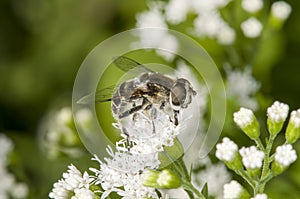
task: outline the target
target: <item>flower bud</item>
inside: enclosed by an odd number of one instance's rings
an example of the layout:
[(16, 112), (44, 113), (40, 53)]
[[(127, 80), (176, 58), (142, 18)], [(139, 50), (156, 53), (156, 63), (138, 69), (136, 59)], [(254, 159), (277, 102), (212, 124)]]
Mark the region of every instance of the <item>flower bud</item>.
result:
[(272, 165), (272, 171), (277, 175), (281, 173), (287, 168), (294, 162), (296, 161), (297, 157), (296, 151), (292, 148), (292, 145), (288, 144), (286, 145), (278, 146), (276, 149), (275, 156), (275, 160), (273, 164)]
[(224, 139), (223, 137), (222, 143), (218, 144), (217, 143), (216, 149), (217, 147), (216, 156), (216, 157), (224, 162), (230, 169), (234, 170), (238, 170), (243, 169), (243, 167), (241, 157), (238, 152), (238, 146), (232, 141), (229, 138), (225, 137)]
[(287, 3), (284, 1), (277, 1), (272, 4), (271, 8), (270, 23), (273, 27), (278, 29), (281, 28), (281, 27), (285, 21), (289, 16), (292, 10), (291, 6)]
[(299, 139), (300, 135), (300, 109), (296, 110), (298, 111), (292, 111), (289, 122), (286, 132), (286, 137), (287, 143), (291, 143), (291, 144), (295, 142)]
[(229, 183), (224, 185), (223, 190), (224, 199), (249, 199), (250, 197), (249, 193), (247, 192), (245, 188), (236, 181), (234, 180), (233, 180)]
[(252, 110), (244, 108), (240, 108), (240, 110), (239, 111), (234, 113), (234, 120), (235, 122), (246, 134), (248, 136), (253, 140), (259, 137), (260, 133), (259, 128), (259, 124), (255, 116), (252, 111)]
[(260, 174), (260, 170), (262, 166), (265, 155), (263, 151), (258, 150), (255, 146), (252, 146), (247, 148), (245, 147), (241, 148), (239, 151), (239, 152), (242, 157), (243, 164), (247, 170), (250, 176), (254, 177), (253, 178), (258, 176)]
[(275, 101), (272, 106), (267, 109), (267, 118), (268, 116), (267, 123), (269, 132), (271, 135), (275, 135), (279, 133), (281, 131), (283, 124), (285, 121), (288, 115), (289, 107), (287, 104), (281, 103), (277, 101)]
[(169, 169), (165, 169), (161, 171), (151, 170), (147, 170), (147, 171), (143, 173), (144, 179), (143, 184), (150, 187), (157, 188), (170, 189), (177, 188), (181, 186), (181, 180), (179, 176)]

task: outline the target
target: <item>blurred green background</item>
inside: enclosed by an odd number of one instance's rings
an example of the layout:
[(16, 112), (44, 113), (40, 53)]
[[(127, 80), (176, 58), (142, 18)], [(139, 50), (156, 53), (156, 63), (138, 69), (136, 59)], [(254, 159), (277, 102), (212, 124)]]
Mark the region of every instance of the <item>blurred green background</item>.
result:
[[(16, 152), (15, 163), (11, 169), (15, 172), (19, 179), (28, 183), (33, 192), (30, 198), (46, 198), (53, 182), (57, 180), (68, 164), (72, 162), (82, 169), (87, 169), (91, 164), (89, 153), (79, 159), (62, 158), (54, 162), (46, 159), (37, 146), (37, 129), (42, 117), (53, 107), (71, 104), (71, 97), (73, 84), (77, 71), (87, 54), (98, 44), (105, 39), (119, 32), (135, 27), (135, 14), (146, 9), (145, 1), (119, 0), (89, 0), (85, 1), (59, 0), (0, 0), (0, 7), (0, 130), (13, 139)], [(293, 10), (280, 35), (282, 43), (282, 53), (274, 59), (273, 67), (266, 73), (261, 73), (260, 66), (254, 67), (254, 76), (262, 83), (261, 92), (272, 98), (289, 104), (291, 109), (300, 108), (300, 36), (300, 0), (287, 1), (292, 5)], [(282, 184), (291, 185), (298, 191), (293, 198), (299, 198), (300, 193), (300, 178), (292, 177), (300, 168), (299, 159), (288, 174)], [(279, 191), (284, 195), (286, 189), (280, 187)], [(273, 49), (264, 49), (267, 53)]]

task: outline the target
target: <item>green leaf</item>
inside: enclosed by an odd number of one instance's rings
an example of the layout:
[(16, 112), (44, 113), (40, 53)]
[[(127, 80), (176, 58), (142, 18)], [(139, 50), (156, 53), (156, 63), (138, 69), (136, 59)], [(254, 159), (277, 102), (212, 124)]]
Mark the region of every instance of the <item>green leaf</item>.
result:
[(208, 198), (208, 187), (207, 183), (205, 183), (201, 191), (201, 193), (205, 196), (203, 197)]

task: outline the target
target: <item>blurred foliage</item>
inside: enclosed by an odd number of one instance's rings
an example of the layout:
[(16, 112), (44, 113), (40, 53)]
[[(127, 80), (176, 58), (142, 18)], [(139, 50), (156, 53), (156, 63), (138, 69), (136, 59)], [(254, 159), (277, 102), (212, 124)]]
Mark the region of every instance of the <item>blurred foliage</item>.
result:
[[(37, 129), (41, 119), (51, 108), (61, 104), (71, 104), (71, 96), (73, 83), (78, 69), (86, 56), (98, 43), (115, 34), (135, 26), (135, 15), (146, 8), (146, 3), (142, 1), (118, 0), (113, 1), (107, 0), (90, 0), (86, 1), (34, 0), (0, 0), (0, 7), (0, 130), (13, 139), (16, 153), (10, 169), (14, 171), (19, 179), (27, 183), (31, 190), (30, 198), (46, 198), (53, 182), (60, 178), (61, 174), (71, 162), (84, 171), (93, 164), (90, 160), (89, 154), (78, 159), (62, 158), (54, 162), (47, 159), (38, 147), (36, 138)], [(262, 84), (261, 92), (273, 98), (289, 104), (291, 109), (300, 108), (300, 82), (299, 78), (300, 70), (299, 64), (300, 60), (299, 54), (300, 40), (300, 1), (290, 0), (293, 10), (282, 31), (278, 34), (266, 33), (260, 49), (266, 56), (257, 58), (253, 74)], [(267, 190), (272, 198), (297, 198), (300, 194), (300, 178), (299, 174), (300, 164), (298, 160), (286, 174), (271, 183)], [(296, 146), (299, 155), (300, 149), (299, 142)], [(246, 140), (241, 137), (240, 143)], [(276, 195), (272, 194), (276, 187)], [(210, 42), (203, 46), (210, 46)], [(214, 49), (217, 54), (219, 49)], [(265, 113), (261, 112), (264, 117)], [(231, 112), (228, 117), (232, 116)]]

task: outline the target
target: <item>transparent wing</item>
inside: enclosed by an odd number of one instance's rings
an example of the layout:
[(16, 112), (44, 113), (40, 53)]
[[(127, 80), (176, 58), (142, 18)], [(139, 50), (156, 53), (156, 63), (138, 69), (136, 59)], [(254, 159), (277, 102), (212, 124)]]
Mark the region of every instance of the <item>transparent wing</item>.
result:
[(124, 56), (120, 56), (115, 58), (114, 57), (113, 63), (120, 69), (125, 72), (129, 72), (128, 71), (133, 69), (138, 68), (143, 70), (143, 72), (150, 72), (154, 73), (155, 72), (132, 59)]
[(96, 103), (107, 102), (112, 100), (112, 96), (114, 91), (115, 85), (111, 85), (113, 86), (105, 87), (107, 88), (97, 90), (96, 93), (91, 93), (83, 97), (77, 101), (77, 103), (82, 104), (89, 104)]

